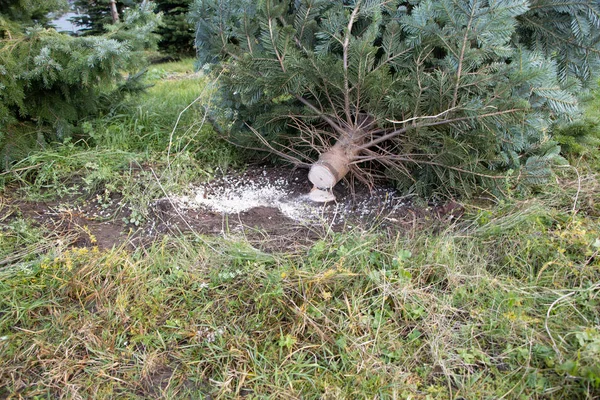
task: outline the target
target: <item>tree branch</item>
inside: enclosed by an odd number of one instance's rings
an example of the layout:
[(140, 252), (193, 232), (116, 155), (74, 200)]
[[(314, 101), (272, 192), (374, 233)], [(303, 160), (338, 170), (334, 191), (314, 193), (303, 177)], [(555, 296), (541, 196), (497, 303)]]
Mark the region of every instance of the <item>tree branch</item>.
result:
[(446, 114), (451, 111), (455, 110), (458, 107), (454, 107), (444, 111), (436, 115), (432, 116), (422, 116), (414, 117), (401, 121), (386, 119), (389, 122), (396, 124), (406, 124), (406, 123), (420, 119), (433, 119), (438, 118), (443, 115)]
[(344, 110), (346, 114), (347, 123), (351, 124), (352, 122), (350, 106), (350, 99), (349, 95), (350, 91), (349, 83), (348, 68), (349, 68), (348, 61), (348, 56), (349, 44), (351, 35), (351, 31), (356, 17), (360, 8), (360, 2), (362, 1), (358, 0), (348, 22), (347, 29), (344, 40), (343, 45), (343, 59), (344, 81)]
[(456, 83), (454, 91), (452, 103), (451, 107), (454, 108), (456, 105), (458, 98), (458, 91), (460, 86), (460, 82), (466, 47), (468, 41), (468, 37), (471, 27), (477, 5), (477, 1), (474, 1), (471, 7), (471, 12), (468, 23), (466, 27), (461, 50), (457, 72)]
[(538, 28), (544, 31), (559, 41), (572, 45), (581, 49), (595, 53), (600, 54), (600, 50), (596, 49), (592, 47), (587, 47), (580, 44), (575, 41), (571, 37), (567, 39), (564, 38), (560, 35), (528, 18), (522, 15), (522, 18)]
[[(367, 161), (376, 161), (381, 162), (382, 160), (391, 161), (399, 161), (408, 162), (416, 164), (422, 164), (436, 166), (445, 168), (453, 170), (458, 172), (470, 174), (476, 176), (498, 180), (499, 179), (504, 179), (507, 177), (504, 175), (494, 175), (486, 174), (468, 170), (458, 167), (448, 165), (433, 161), (423, 160), (419, 160), (413, 159), (409, 157), (397, 155), (388, 155), (382, 156), (381, 154), (373, 152), (373, 155), (369, 157), (362, 157), (354, 161), (353, 164), (355, 164)], [(393, 167), (401, 167), (394, 163)], [(427, 156), (426, 154), (423, 155)]]
[(335, 122), (321, 110), (320, 110), (307, 100), (303, 97), (299, 95), (295, 95), (296, 99), (297, 99), (305, 105), (315, 112), (333, 128), (339, 134), (343, 136), (347, 135), (347, 131), (340, 126), (340, 125)]
[[(512, 109), (485, 114), (469, 117), (462, 117), (451, 119), (447, 119), (440, 121), (418, 125), (413, 125), (396, 130), (386, 134), (380, 137), (357, 147), (361, 150), (366, 149), (380, 143), (393, 138), (410, 130), (420, 128), (435, 126), (470, 120), (518, 112), (519, 111), (525, 111), (521, 108), (516, 109)], [(419, 117), (422, 118), (428, 118), (426, 117)]]
[[(268, 149), (268, 150), (257, 148), (245, 147), (250, 149), (262, 151), (270, 151), (295, 165), (305, 167), (310, 167), (310, 164), (301, 161), (298, 158), (291, 156), (276, 149), (257, 131), (253, 127), (246, 123), (246, 125), (252, 132)], [(286, 147), (287, 150), (292, 150), (290, 149)]]
[[(269, 35), (273, 49), (278, 60), (281, 68), (285, 74), (286, 70), (284, 63), (283, 65), (283, 59), (279, 52), (277, 48), (277, 44), (274, 37), (273, 26), (273, 18), (271, 18), (270, 14), (270, 10), (268, 10), (269, 14), (268, 19)], [(267, 3), (267, 8), (270, 3), (268, 1)]]

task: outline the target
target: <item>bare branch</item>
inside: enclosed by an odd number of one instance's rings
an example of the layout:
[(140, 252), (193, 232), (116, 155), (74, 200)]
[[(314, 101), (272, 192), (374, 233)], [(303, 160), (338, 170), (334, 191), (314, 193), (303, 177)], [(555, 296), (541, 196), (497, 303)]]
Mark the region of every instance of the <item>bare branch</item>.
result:
[(485, 114), (474, 116), (470, 116), (451, 119), (447, 119), (435, 122), (418, 125), (412, 125), (388, 133), (378, 138), (359, 146), (360, 150), (366, 149), (380, 143), (393, 138), (406, 132), (413, 129), (435, 126), (482, 118), (484, 118), (523, 111), (526, 109), (519, 108), (517, 109), (512, 109)]
[(456, 109), (458, 107), (454, 107), (432, 116), (420, 116), (411, 118), (401, 121), (386, 119), (389, 122), (396, 124), (405, 124), (409, 122), (421, 119), (435, 119), (440, 117)]
[[(279, 156), (297, 166), (310, 167), (310, 164), (301, 161), (297, 158), (289, 155), (278, 150), (273, 147), (258, 131), (248, 124), (245, 124), (263, 144), (267, 147), (269, 151)], [(267, 151), (266, 149), (253, 148), (254, 150)], [(294, 151), (289, 148), (284, 146), (288, 151)]]
[(344, 129), (321, 110), (320, 110), (307, 100), (303, 97), (299, 95), (295, 95), (296, 98), (305, 105), (315, 112), (333, 128), (337, 132), (342, 136), (348, 135), (345, 129)]

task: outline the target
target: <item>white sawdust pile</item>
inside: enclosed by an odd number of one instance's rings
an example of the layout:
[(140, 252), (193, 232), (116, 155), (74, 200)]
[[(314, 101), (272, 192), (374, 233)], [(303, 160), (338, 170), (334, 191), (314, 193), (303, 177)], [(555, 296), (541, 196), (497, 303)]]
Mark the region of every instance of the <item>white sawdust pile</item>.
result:
[[(237, 214), (259, 207), (268, 207), (277, 209), (288, 218), (297, 222), (304, 223), (316, 222), (335, 217), (336, 222), (343, 222), (350, 214), (360, 217), (371, 215), (381, 211), (382, 207), (392, 210), (401, 207), (405, 204), (389, 190), (378, 190), (366, 199), (357, 203), (347, 198), (338, 199), (338, 201), (326, 204), (310, 201), (308, 193), (298, 192), (299, 178), (295, 178), (295, 182), (290, 182), (284, 177), (273, 178), (263, 171), (262, 175), (249, 177), (244, 175), (238, 176), (225, 176), (207, 184), (190, 187), (186, 194), (169, 196), (172, 203), (181, 209), (204, 209), (223, 214)], [(297, 190), (290, 190), (290, 186), (295, 186)]]
[(259, 207), (267, 207), (279, 209), (287, 217), (296, 221), (304, 221), (318, 218), (323, 209), (322, 205), (310, 202), (307, 195), (290, 196), (288, 183), (283, 177), (272, 180), (267, 178), (266, 173), (261, 177), (249, 178), (233, 176), (226, 176), (208, 184), (192, 187), (188, 195), (170, 197), (181, 209), (193, 209), (201, 207), (211, 211), (226, 214), (238, 214)]

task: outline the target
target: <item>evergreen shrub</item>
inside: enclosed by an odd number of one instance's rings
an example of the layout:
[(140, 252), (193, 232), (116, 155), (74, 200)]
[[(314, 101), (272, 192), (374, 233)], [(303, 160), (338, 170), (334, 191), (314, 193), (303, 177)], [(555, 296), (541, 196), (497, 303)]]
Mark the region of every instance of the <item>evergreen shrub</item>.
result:
[[(36, 144), (43, 146), (46, 141), (67, 139), (86, 117), (92, 116), (118, 102), (128, 93), (139, 91), (144, 88), (139, 71), (144, 65), (143, 50), (156, 44), (156, 37), (150, 33), (156, 28), (160, 16), (153, 12), (153, 6), (150, 2), (144, 7), (126, 13), (123, 23), (113, 26), (105, 36), (72, 37), (37, 25), (28, 27), (20, 23), (21, 30), (13, 31), (0, 44), (0, 139), (0, 152), (3, 168), (7, 168), (14, 159), (23, 156), (15, 149), (26, 149)], [(36, 127), (34, 135), (24, 133), (23, 124)]]
[[(600, 50), (600, 5), (595, 2), (569, 2), (557, 0), (420, 0), (402, 1), (380, 0), (260, 0), (195, 0), (193, 7), (199, 64), (221, 75), (221, 112), (214, 116), (216, 124), (249, 147), (262, 147), (298, 164), (310, 164), (337, 141), (350, 140), (359, 151), (351, 167), (355, 177), (370, 183), (383, 172), (404, 190), (425, 193), (441, 190), (452, 193), (471, 193), (476, 188), (498, 189), (505, 184), (504, 174), (513, 171), (521, 186), (542, 184), (550, 176), (553, 163), (564, 163), (558, 144), (552, 137), (553, 128), (582, 118), (577, 96), (591, 89), (597, 76)], [(259, 144), (248, 145), (249, 138)]]

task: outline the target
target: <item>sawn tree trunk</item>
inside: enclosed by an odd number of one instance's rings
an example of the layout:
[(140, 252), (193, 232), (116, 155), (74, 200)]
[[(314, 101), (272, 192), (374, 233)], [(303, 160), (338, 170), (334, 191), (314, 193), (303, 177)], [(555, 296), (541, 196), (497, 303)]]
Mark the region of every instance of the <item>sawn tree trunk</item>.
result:
[(358, 152), (357, 147), (350, 141), (338, 141), (331, 149), (321, 154), (317, 162), (312, 165), (309, 172), (308, 178), (315, 187), (321, 189), (330, 189), (346, 175), (350, 169), (350, 164)]

